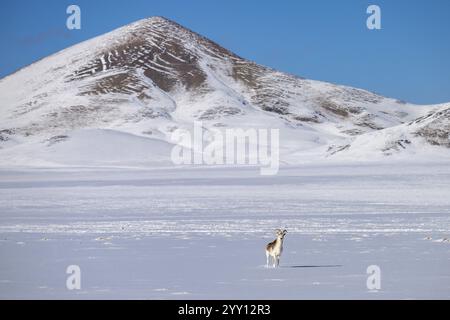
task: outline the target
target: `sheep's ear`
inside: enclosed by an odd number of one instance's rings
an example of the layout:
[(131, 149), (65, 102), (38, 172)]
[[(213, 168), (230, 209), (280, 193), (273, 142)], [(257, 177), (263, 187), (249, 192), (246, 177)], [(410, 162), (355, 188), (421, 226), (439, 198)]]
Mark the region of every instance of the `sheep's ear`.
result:
[(283, 231), (283, 234), (287, 234), (287, 230), (285, 228)]

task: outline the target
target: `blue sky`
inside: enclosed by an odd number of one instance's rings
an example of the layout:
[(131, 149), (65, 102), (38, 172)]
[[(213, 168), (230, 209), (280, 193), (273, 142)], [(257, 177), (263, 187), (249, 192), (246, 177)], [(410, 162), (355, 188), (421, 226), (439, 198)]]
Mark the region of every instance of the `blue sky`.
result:
[[(437, 103), (450, 101), (450, 0), (341, 0), (293, 0), (289, 1), (239, 0), (165, 0), (161, 1), (147, 0), (112, 1), (102, 0), (28, 0), (2, 0), (0, 4), (0, 35), (2, 42), (0, 53), (0, 78), (43, 57), (77, 43), (142, 18), (157, 15), (165, 16), (215, 41), (243, 57), (277, 69), (304, 77), (359, 87), (388, 96), (416, 103)], [(67, 18), (66, 7), (71, 4), (80, 5), (82, 13), (82, 29), (69, 31), (65, 28)], [(367, 30), (366, 25), (366, 8), (371, 4), (380, 5), (382, 14), (382, 30)]]

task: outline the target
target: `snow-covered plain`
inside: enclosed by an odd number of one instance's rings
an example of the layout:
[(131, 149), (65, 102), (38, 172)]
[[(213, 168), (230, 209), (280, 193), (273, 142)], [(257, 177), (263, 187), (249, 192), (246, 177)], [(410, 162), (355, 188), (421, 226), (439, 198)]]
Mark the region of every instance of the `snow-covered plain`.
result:
[[(259, 298), (450, 298), (450, 141), (450, 104), (418, 106), (359, 89), (292, 76), (251, 62), (168, 19), (152, 16), (58, 52), (0, 80), (0, 298), (138, 298), (142, 299)], [(260, 167), (173, 167), (173, 134), (178, 129), (194, 132), (198, 121), (206, 134), (200, 138), (206, 145), (218, 129), (279, 129), (281, 170), (274, 176), (260, 176)], [(273, 240), (275, 227), (288, 229), (281, 269), (265, 269), (264, 244)], [(366, 268), (372, 264), (381, 267), (381, 289), (375, 292), (366, 288)], [(82, 290), (66, 289), (66, 267), (77, 264), (81, 269)]]
[[(119, 298), (155, 299), (203, 299), (207, 298), (264, 299), (356, 298), (371, 299), (450, 298), (450, 242), (446, 239), (450, 238), (450, 167), (447, 162), (420, 162), (392, 161), (387, 163), (317, 164), (281, 168), (277, 176), (260, 176), (258, 168), (161, 168), (152, 170), (115, 168), (1, 169), (0, 178), (0, 298), (114, 299)], [(265, 269), (264, 244), (274, 239), (274, 229), (279, 227), (288, 229), (280, 269)], [(66, 267), (77, 264), (81, 269), (81, 290), (67, 290), (66, 285)], [(381, 269), (381, 290), (375, 291), (366, 288), (368, 265), (378, 265)]]

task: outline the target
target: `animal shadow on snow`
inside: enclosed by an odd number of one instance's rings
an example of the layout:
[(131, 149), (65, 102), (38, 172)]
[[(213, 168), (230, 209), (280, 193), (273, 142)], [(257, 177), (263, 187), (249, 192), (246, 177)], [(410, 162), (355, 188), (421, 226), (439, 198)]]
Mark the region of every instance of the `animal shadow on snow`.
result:
[(286, 265), (282, 266), (279, 267), (283, 268), (330, 268), (341, 267), (344, 265)]

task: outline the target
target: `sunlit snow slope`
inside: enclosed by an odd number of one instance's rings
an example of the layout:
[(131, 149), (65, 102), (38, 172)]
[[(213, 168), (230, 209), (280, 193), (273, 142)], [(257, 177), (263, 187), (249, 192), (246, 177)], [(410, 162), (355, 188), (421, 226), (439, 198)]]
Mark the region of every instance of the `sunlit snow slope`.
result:
[(450, 104), (431, 106), (417, 106), (358, 89), (305, 79), (276, 71), (241, 58), (211, 41), (163, 17), (153, 17), (136, 22), (54, 54), (0, 80), (0, 165), (50, 166), (55, 165), (116, 165), (149, 166), (170, 164), (171, 134), (177, 127), (192, 130), (194, 121), (202, 121), (205, 130), (213, 128), (280, 128), (281, 163), (292, 163), (332, 158), (365, 159), (403, 154), (449, 154)]

